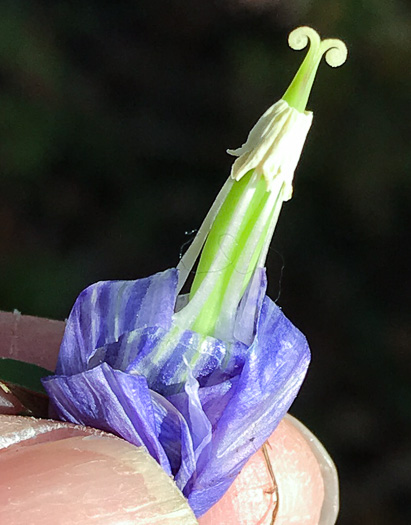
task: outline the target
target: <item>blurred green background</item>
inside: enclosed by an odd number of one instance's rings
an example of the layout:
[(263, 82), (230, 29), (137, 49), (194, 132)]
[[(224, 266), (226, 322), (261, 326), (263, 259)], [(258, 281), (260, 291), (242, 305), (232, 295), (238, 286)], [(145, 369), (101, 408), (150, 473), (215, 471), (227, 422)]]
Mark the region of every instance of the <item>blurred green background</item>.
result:
[(64, 319), (80, 289), (99, 279), (138, 278), (175, 265), (188, 232), (198, 227), (227, 175), (232, 161), (224, 149), (241, 145), (254, 122), (268, 106), (281, 97), (304, 56), (287, 48), (287, 34), (298, 25), (313, 25), (323, 36), (344, 38), (350, 50), (349, 61), (338, 71), (322, 65), (309, 105), (316, 115), (296, 176), (294, 197), (284, 208), (267, 263), (271, 295), (309, 339), (313, 356), (310, 372), (292, 411), (320, 437), (334, 458), (341, 476), (341, 524), (411, 524), (411, 351), (410, 298), (411, 132), (411, 8), (405, 0), (310, 0), (96, 1), (81, 2), (2, 0), (0, 10), (0, 309)]

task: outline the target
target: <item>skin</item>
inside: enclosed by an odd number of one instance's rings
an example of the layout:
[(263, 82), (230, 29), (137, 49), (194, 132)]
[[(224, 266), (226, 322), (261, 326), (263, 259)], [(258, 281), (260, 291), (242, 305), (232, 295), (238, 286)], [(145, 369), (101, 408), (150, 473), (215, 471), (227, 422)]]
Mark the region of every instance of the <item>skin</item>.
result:
[[(7, 521), (8, 525), (31, 524), (84, 524), (141, 523), (160, 524), (177, 523), (181, 525), (196, 523), (194, 516), (178, 489), (151, 457), (142, 450), (118, 438), (97, 430), (49, 420), (43, 420), (13, 415), (21, 411), (21, 404), (13, 395), (0, 389), (0, 417), (0, 522)], [(310, 433), (291, 417), (284, 419), (264, 447), (251, 458), (223, 498), (198, 521), (201, 525), (248, 525), (267, 524), (332, 525), (335, 521), (332, 511), (320, 517), (324, 499), (333, 507), (336, 495), (324, 489), (324, 468), (323, 451), (314, 447)], [(0, 356), (23, 360), (51, 369), (55, 367), (59, 347), (65, 323), (10, 313), (0, 313)]]

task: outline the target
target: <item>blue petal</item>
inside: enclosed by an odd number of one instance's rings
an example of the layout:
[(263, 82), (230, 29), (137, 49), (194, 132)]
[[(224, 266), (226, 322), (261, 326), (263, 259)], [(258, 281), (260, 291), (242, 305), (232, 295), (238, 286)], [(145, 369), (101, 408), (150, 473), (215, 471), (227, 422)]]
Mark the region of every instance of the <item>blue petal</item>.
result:
[(145, 446), (149, 452), (162, 466), (167, 473), (175, 475), (179, 486), (184, 487), (196, 471), (197, 463), (193, 443), (192, 432), (182, 414), (166, 399), (159, 394), (148, 389), (146, 378), (139, 376), (133, 376), (113, 369), (105, 363), (88, 371), (72, 376), (53, 376), (42, 381), (60, 418), (71, 422), (101, 429), (115, 434), (138, 446)]
[[(198, 379), (201, 386), (219, 383), (240, 373), (248, 349), (248, 345), (254, 338), (256, 322), (266, 287), (265, 271), (259, 268), (254, 276), (239, 307), (235, 324), (239, 339), (247, 342), (228, 343), (174, 326), (170, 330), (164, 329), (164, 324), (170, 329), (170, 319), (173, 305), (175, 301), (175, 282), (167, 276), (167, 272), (153, 276), (150, 289), (156, 291), (156, 299), (168, 294), (172, 296), (164, 323), (158, 322), (156, 326), (135, 329), (132, 322), (116, 331), (129, 330), (119, 336), (107, 337), (107, 329), (100, 322), (98, 333), (99, 339), (86, 340), (84, 346), (106, 342), (88, 353), (86, 366), (89, 370), (105, 361), (116, 369), (146, 377), (150, 388), (167, 395), (181, 391), (187, 378), (187, 368), (184, 361), (190, 362), (194, 376)], [(135, 293), (137, 287), (144, 292), (147, 288), (147, 278), (140, 281), (99, 283), (81, 293), (69, 319), (67, 338), (63, 342), (61, 355), (65, 362), (71, 361), (70, 353), (81, 354), (70, 336), (72, 332), (71, 327), (80, 325), (80, 335), (86, 334), (88, 325), (76, 322), (81, 316), (77, 313), (92, 307), (87, 298), (99, 291), (117, 304), (125, 304), (124, 283), (128, 285), (127, 293)], [(142, 300), (127, 304), (127, 314), (131, 307), (137, 308), (132, 319), (144, 320)], [(70, 371), (64, 373), (74, 373), (77, 362), (74, 358)], [(109, 327), (115, 325), (111, 318), (106, 322)], [(146, 293), (146, 299), (151, 299), (150, 293)]]
[(61, 419), (111, 432), (138, 446), (145, 446), (151, 455), (161, 464), (165, 471), (171, 474), (170, 464), (164, 449), (159, 440), (159, 430), (156, 424), (155, 410), (146, 379), (141, 376), (133, 376), (113, 369), (104, 362), (103, 364), (85, 372), (71, 376), (52, 376), (44, 379), (43, 383), (57, 412)]
[(266, 273), (264, 268), (257, 268), (252, 277), (244, 295), (239, 304), (236, 316), (233, 335), (235, 340), (242, 342), (248, 346), (252, 344), (256, 331), (256, 327), (258, 318), (266, 291), (267, 283)]
[(231, 353), (237, 346), (241, 347), (242, 353), (246, 353), (247, 347), (239, 343), (235, 345), (226, 345), (224, 342), (211, 337), (206, 337), (193, 331), (183, 330), (174, 325), (168, 333), (163, 332), (162, 336), (157, 339), (155, 344), (145, 346), (144, 351), (137, 354), (129, 364), (126, 371), (133, 374), (142, 374), (147, 378), (150, 388), (166, 396), (182, 391), (188, 378), (188, 362), (194, 376), (202, 384), (209, 381), (214, 372), (220, 379), (223, 373), (230, 376), (231, 370), (225, 370), (233, 364)]
[(159, 273), (147, 278), (133, 281), (107, 281), (94, 284), (85, 289), (78, 297), (69, 316), (59, 355), (56, 373), (68, 375), (79, 373), (87, 369), (87, 362), (96, 349), (110, 343), (117, 341), (121, 335), (139, 328), (150, 326), (159, 326), (167, 330), (170, 326), (176, 298), (176, 289), (178, 277), (177, 270), (171, 269), (164, 272)]
[(179, 487), (184, 493), (189, 493), (191, 486), (194, 482), (203, 462), (208, 460), (212, 437), (212, 426), (203, 409), (199, 395), (200, 390), (198, 381), (193, 376), (191, 369), (189, 369), (187, 381), (185, 385), (185, 391), (183, 395), (179, 396), (174, 396), (173, 403), (179, 411), (184, 417), (188, 424), (193, 440), (193, 446), (196, 463), (196, 472), (189, 485), (186, 483), (182, 484), (180, 479), (175, 479)]
[(87, 364), (87, 368), (90, 369), (104, 362), (108, 363), (111, 367), (125, 372), (138, 374), (139, 370), (132, 365), (139, 362), (148, 356), (152, 355), (153, 351), (157, 348), (168, 332), (162, 328), (154, 326), (135, 330), (125, 333), (119, 337), (119, 340), (113, 343), (109, 343), (95, 350), (90, 357)]
[(199, 395), (203, 409), (214, 430), (231, 399), (235, 394), (240, 376), (237, 376), (233, 378), (226, 380), (218, 384), (201, 388), (199, 392)]
[(234, 343), (228, 343), (174, 326), (173, 321), (177, 276), (175, 269), (137, 281), (116, 281), (92, 285), (80, 295), (70, 315), (59, 358), (58, 375), (43, 381), (57, 412), (63, 419), (104, 429), (116, 433), (134, 444), (145, 446), (167, 472), (173, 474), (180, 489), (184, 492), (197, 516), (201, 515), (220, 499), (247, 460), (264, 442), (274, 430), (294, 399), (307, 370), (310, 356), (305, 338), (285, 317), (279, 308), (264, 295), (266, 286), (265, 271), (257, 271), (238, 309), (234, 330)]
[[(256, 337), (234, 391), (215, 427), (209, 459), (203, 471), (199, 473), (188, 497), (190, 504), (197, 516), (201, 516), (220, 499), (251, 455), (258, 450), (275, 429), (295, 398), (307, 371), (310, 358), (309, 348), (305, 338), (291, 323), (271, 300), (266, 297), (261, 312)], [(214, 403), (208, 404), (207, 411), (219, 410), (219, 401), (216, 397)]]
[(166, 399), (158, 393), (151, 391), (152, 398), (155, 409), (155, 417), (159, 431), (159, 439), (170, 461), (172, 472), (179, 487), (184, 487), (192, 477), (196, 470), (196, 460), (191, 433), (186, 421), (180, 412)]

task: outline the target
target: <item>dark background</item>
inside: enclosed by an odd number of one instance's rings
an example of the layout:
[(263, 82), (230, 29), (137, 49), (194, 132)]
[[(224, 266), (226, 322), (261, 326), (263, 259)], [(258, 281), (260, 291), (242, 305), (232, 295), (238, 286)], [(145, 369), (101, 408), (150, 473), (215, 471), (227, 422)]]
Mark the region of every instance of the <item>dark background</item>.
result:
[(228, 174), (232, 160), (224, 149), (240, 146), (259, 115), (282, 95), (306, 52), (291, 52), (286, 42), (289, 31), (299, 25), (313, 25), (323, 36), (344, 38), (350, 50), (349, 61), (339, 70), (322, 65), (309, 105), (316, 115), (296, 176), (294, 197), (284, 208), (267, 263), (271, 297), (280, 295), (279, 304), (310, 341), (313, 357), (310, 372), (292, 412), (316, 432), (335, 460), (341, 477), (341, 524), (411, 524), (411, 413), (410, 244), (411, 186), (410, 165), (411, 11), (406, 0), (293, 0), (90, 1), (82, 2), (1, 0), (0, 17), (0, 309), (64, 319), (80, 289), (99, 279), (138, 278), (176, 265), (186, 232), (198, 227)]

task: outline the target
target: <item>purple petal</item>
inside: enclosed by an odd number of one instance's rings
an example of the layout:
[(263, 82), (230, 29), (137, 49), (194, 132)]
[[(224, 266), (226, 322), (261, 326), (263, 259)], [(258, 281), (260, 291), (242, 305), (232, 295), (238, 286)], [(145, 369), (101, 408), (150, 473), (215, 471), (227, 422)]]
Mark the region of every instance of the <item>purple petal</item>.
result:
[(108, 363), (112, 368), (126, 372), (138, 374), (138, 370), (133, 364), (139, 362), (146, 357), (151, 355), (159, 345), (167, 333), (163, 328), (154, 326), (135, 330), (123, 334), (116, 342), (107, 344), (97, 349), (88, 360), (87, 366), (88, 370), (104, 362)]
[(182, 415), (166, 398), (155, 392), (151, 391), (152, 398), (155, 409), (155, 417), (159, 431), (159, 439), (170, 461), (172, 472), (175, 477), (175, 481), (180, 488), (184, 487), (192, 477), (196, 470), (196, 461), (192, 439), (192, 435), (186, 421)]
[[(173, 395), (170, 399), (179, 411), (184, 417), (188, 424), (193, 440), (193, 446), (198, 470), (201, 456), (208, 457), (208, 451), (212, 436), (212, 426), (202, 406), (199, 395), (199, 384), (192, 374), (192, 370), (188, 366), (188, 376), (183, 395)], [(182, 491), (184, 487), (180, 487)]]
[[(258, 450), (275, 429), (295, 398), (306, 373), (310, 358), (310, 353), (305, 337), (297, 330), (272, 301), (266, 298), (261, 311), (256, 338), (252, 346), (234, 392), (218, 422), (213, 434), (212, 447), (207, 465), (198, 476), (189, 496), (189, 502), (197, 516), (201, 516), (220, 499), (251, 455)], [(212, 404), (207, 410), (213, 411)], [(218, 398), (215, 407), (218, 411)]]
[(218, 384), (201, 388), (199, 392), (199, 395), (204, 412), (209, 420), (214, 430), (218, 423), (228, 404), (236, 391), (237, 384), (239, 380), (239, 375), (231, 379), (226, 380)]
[(129, 373), (144, 375), (147, 379), (150, 388), (164, 395), (171, 395), (184, 389), (184, 385), (188, 377), (188, 371), (187, 362), (192, 363), (193, 375), (201, 382), (209, 377), (215, 371), (219, 370), (229, 358), (228, 351), (230, 347), (222, 342), (211, 337), (205, 337), (200, 334), (173, 326), (169, 332), (164, 334), (150, 350), (147, 345), (144, 352), (139, 353), (129, 364), (126, 370)]
[(243, 343), (248, 346), (252, 344), (255, 335), (257, 322), (265, 295), (267, 286), (267, 282), (266, 273), (264, 268), (257, 268), (238, 307), (234, 328), (234, 339)]
[[(225, 379), (233, 374), (242, 362), (248, 348), (241, 343), (230, 345), (211, 337), (205, 337), (195, 332), (183, 330), (174, 326), (168, 332), (160, 327), (150, 327), (136, 330), (122, 335), (117, 342), (107, 344), (95, 350), (90, 357), (87, 364), (88, 370), (106, 361), (112, 368), (136, 375), (145, 375), (150, 389), (166, 395), (181, 391), (187, 378), (187, 361), (193, 361), (193, 375), (199, 379), (200, 384)], [(239, 361), (238, 355), (243, 356)]]
[(116, 281), (92, 285), (80, 295), (70, 315), (59, 358), (58, 372), (65, 374), (44, 379), (44, 383), (56, 411), (62, 419), (111, 431), (137, 445), (144, 445), (169, 474), (173, 474), (178, 485), (187, 497), (197, 516), (204, 514), (225, 492), (250, 456), (259, 448), (274, 430), (294, 399), (307, 370), (310, 356), (305, 338), (286, 318), (278, 307), (264, 295), (266, 285), (265, 272), (260, 269), (255, 274), (239, 306), (234, 327), (234, 343), (228, 343), (173, 326), (177, 272), (172, 270), (136, 281)]
[(114, 433), (132, 443), (138, 446), (145, 446), (149, 452), (162, 466), (167, 473), (171, 474), (170, 463), (158, 438), (159, 432), (156, 425), (155, 412), (150, 392), (145, 378), (141, 376), (133, 376), (113, 369), (105, 363), (103, 364), (85, 372), (71, 376), (52, 376), (44, 379), (43, 383), (60, 419), (74, 423), (93, 427)]
[(116, 342), (123, 333), (150, 326), (158, 326), (168, 330), (171, 324), (176, 296), (176, 289), (178, 277), (177, 270), (170, 269), (164, 272), (159, 273), (147, 278), (134, 281), (107, 281), (94, 284), (85, 289), (78, 297), (69, 316), (60, 351), (56, 372), (58, 374), (76, 374), (87, 369), (87, 362), (96, 349), (110, 343)]

